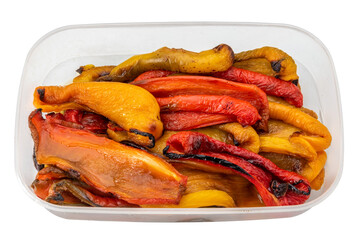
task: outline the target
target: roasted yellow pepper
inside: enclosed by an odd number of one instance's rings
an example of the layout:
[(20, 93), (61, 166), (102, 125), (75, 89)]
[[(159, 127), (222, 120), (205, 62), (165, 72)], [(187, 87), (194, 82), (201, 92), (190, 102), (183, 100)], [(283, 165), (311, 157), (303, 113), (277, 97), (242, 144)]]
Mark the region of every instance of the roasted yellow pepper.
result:
[[(263, 47), (252, 50), (246, 51), (235, 54), (235, 62), (245, 61), (251, 59), (261, 59), (265, 58), (270, 64), (272, 69), (277, 73), (276, 76), (283, 80), (288, 81), (298, 80), (298, 76), (296, 72), (297, 70), (297, 66), (292, 58), (288, 54), (281, 50), (277, 48), (271, 47)], [(255, 70), (252, 68), (253, 72)], [(259, 70), (262, 71), (264, 70)]]
[(97, 113), (108, 118), (132, 135), (132, 140), (140, 145), (152, 147), (154, 146), (155, 139), (157, 139), (162, 135), (163, 127), (159, 114), (160, 110), (156, 99), (148, 92), (142, 88), (132, 85), (121, 83), (117, 83), (111, 82), (107, 83), (101, 82), (85, 82), (81, 83), (73, 83), (64, 87), (60, 86), (42, 86), (35, 89), (34, 96), (34, 104), (36, 108), (40, 108), (47, 112), (55, 111), (57, 112), (68, 109), (76, 109), (85, 110)]
[(184, 73), (209, 73), (213, 72), (224, 71), (231, 67), (233, 63), (234, 54), (232, 49), (228, 45), (222, 44), (212, 49), (198, 53), (197, 53), (180, 49), (172, 49), (164, 47), (154, 52), (146, 54), (138, 55), (132, 57), (115, 67), (109, 74), (98, 79), (100, 81), (107, 81), (128, 82), (133, 80), (142, 73), (151, 70), (165, 70)]

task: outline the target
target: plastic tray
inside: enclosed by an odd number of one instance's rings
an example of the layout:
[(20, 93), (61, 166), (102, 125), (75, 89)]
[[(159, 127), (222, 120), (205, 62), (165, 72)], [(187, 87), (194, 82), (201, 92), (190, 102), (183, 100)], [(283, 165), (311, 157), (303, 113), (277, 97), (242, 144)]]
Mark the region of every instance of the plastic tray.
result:
[[(19, 91), (17, 111), (15, 145), (15, 166), (18, 177), (28, 195), (35, 201), (56, 215), (66, 218), (75, 219), (115, 220), (128, 221), (213, 221), (259, 219), (285, 217), (294, 216), (304, 212), (322, 201), (334, 190), (341, 176), (343, 161), (343, 131), (341, 106), (338, 85), (335, 70), (330, 54), (321, 41), (306, 31), (297, 27), (279, 24), (244, 23), (127, 23), (125, 24), (104, 24), (69, 26), (57, 29), (47, 34), (38, 41), (29, 52), (24, 68)], [(192, 209), (143, 209), (121, 208), (104, 208), (61, 206), (48, 203), (36, 197), (30, 186), (36, 174), (32, 160), (33, 143), (27, 123), (28, 115), (34, 108), (32, 104), (34, 89), (40, 85), (63, 85), (71, 82), (72, 78), (78, 74), (74, 71), (80, 66), (90, 63), (96, 65), (115, 65), (136, 54), (151, 52), (163, 46), (185, 49), (195, 51), (200, 51), (212, 48), (221, 43), (225, 43), (231, 46), (235, 52), (239, 52), (264, 46), (273, 46), (282, 49), (294, 58), (298, 66), (298, 74), (304, 97), (304, 106), (317, 112), (321, 121), (327, 126), (332, 135), (333, 139), (331, 147), (327, 149), (328, 159), (325, 167), (326, 173), (324, 185), (320, 191), (312, 191), (311, 197), (305, 204), (293, 206), (219, 209), (212, 208)]]

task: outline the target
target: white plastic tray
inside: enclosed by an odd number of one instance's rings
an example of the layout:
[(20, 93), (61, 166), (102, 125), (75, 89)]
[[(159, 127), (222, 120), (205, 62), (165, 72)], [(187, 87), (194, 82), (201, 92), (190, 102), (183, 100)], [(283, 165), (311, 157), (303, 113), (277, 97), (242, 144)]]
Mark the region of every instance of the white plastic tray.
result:
[[(47, 34), (38, 41), (29, 52), (23, 71), (18, 98), (15, 143), (15, 166), (18, 177), (25, 190), (32, 199), (56, 215), (66, 218), (75, 219), (86, 219), (132, 221), (213, 221), (259, 219), (285, 217), (294, 216), (304, 212), (322, 201), (334, 190), (341, 176), (343, 163), (343, 133), (341, 103), (335, 70), (330, 54), (321, 41), (307, 31), (293, 26), (278, 24), (254, 23), (207, 23), (170, 23), (102, 24), (69, 26), (57, 29)], [(195, 51), (201, 51), (215, 47), (222, 42), (231, 46), (235, 52), (243, 51), (265, 46), (273, 46), (282, 49), (294, 58), (298, 66), (298, 74), (304, 97), (304, 106), (317, 112), (321, 121), (327, 126), (333, 138), (331, 147), (327, 150), (328, 158), (325, 168), (326, 172), (324, 184), (320, 191), (312, 191), (311, 197), (305, 204), (293, 206), (219, 209), (212, 208), (192, 209), (143, 209), (121, 208), (104, 208), (61, 206), (48, 203), (36, 197), (30, 186), (36, 175), (32, 160), (33, 143), (27, 123), (28, 115), (34, 108), (32, 104), (34, 89), (40, 85), (62, 85), (70, 83), (73, 77), (77, 75), (75, 71), (79, 66), (87, 64), (102, 65), (115, 65), (136, 54), (151, 52), (163, 46), (185, 49)]]

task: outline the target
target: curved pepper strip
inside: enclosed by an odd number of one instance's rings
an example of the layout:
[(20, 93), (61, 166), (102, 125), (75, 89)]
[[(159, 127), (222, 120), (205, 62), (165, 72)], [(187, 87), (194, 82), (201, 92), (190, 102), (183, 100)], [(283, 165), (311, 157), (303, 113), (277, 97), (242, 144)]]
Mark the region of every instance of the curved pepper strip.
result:
[(110, 193), (120, 199), (133, 204), (157, 204), (178, 203), (186, 184), (186, 177), (180, 174), (169, 164), (162, 159), (150, 154), (145, 151), (123, 145), (107, 138), (97, 136), (87, 131), (83, 130), (66, 127), (42, 118), (41, 110), (36, 110), (29, 115), (29, 125), (35, 144), (36, 159), (41, 164), (54, 165), (67, 172), (71, 172), (80, 180), (104, 193)]
[[(221, 124), (209, 127), (190, 130), (192, 131), (201, 133), (206, 135), (219, 141), (229, 144), (234, 144), (241, 147), (253, 152), (258, 152), (260, 144), (259, 140), (259, 136), (253, 128), (249, 126), (243, 127), (238, 123), (230, 123), (226, 124)], [(179, 132), (175, 131), (165, 131), (161, 138), (156, 141), (155, 147), (151, 149), (151, 152), (161, 155), (163, 150), (166, 146), (166, 142), (170, 137)], [(127, 139), (121, 139), (122, 141)]]
[(235, 54), (235, 62), (251, 59), (263, 58), (267, 59), (270, 63), (272, 67), (272, 69), (276, 72), (280, 79), (288, 81), (298, 80), (298, 76), (296, 72), (297, 71), (297, 67), (294, 60), (288, 54), (281, 50), (277, 48), (271, 47), (266, 46), (266, 47), (259, 48), (247, 51), (242, 52)]
[(164, 47), (154, 52), (146, 54), (138, 55), (132, 57), (117, 66), (111, 71), (109, 75), (99, 78), (98, 81), (107, 81), (128, 82), (133, 80), (142, 73), (151, 70), (166, 70), (175, 72), (190, 73), (208, 73), (227, 70), (233, 63), (234, 54), (232, 49), (226, 44), (222, 44), (210, 50), (204, 51), (197, 53), (180, 49), (171, 49)]
[(305, 140), (311, 144), (316, 151), (322, 151), (330, 146), (332, 138), (330, 133), (327, 128), (327, 127), (317, 120), (299, 109), (281, 104), (273, 102), (269, 102), (270, 118), (275, 119), (281, 120), (298, 128), (306, 133), (299, 133), (295, 136), (291, 137), (292, 141), (296, 138), (301, 138)]
[(188, 194), (204, 190), (217, 190), (224, 191), (232, 197), (237, 207), (261, 207), (265, 206), (258, 194), (258, 193), (254, 186), (248, 180), (237, 173), (233, 174), (233, 170), (219, 167), (214, 165), (212, 166), (207, 163), (202, 163), (206, 161), (191, 159), (182, 159), (180, 160), (175, 160), (169, 159), (168, 161), (182, 174), (188, 177), (185, 195)]
[(97, 113), (111, 120), (117, 124), (122, 128), (132, 134), (135, 142), (141, 145), (153, 147), (156, 139), (162, 135), (163, 127), (159, 114), (160, 110), (156, 99), (147, 91), (140, 87), (122, 83), (86, 82), (80, 83), (73, 83), (64, 87), (60, 86), (43, 86), (37, 87), (34, 93), (34, 106), (42, 109), (46, 112), (59, 112), (63, 110), (70, 109), (84, 110)]
[(257, 86), (261, 89), (267, 94), (284, 98), (287, 102), (297, 107), (302, 107), (303, 103), (303, 96), (300, 90), (297, 86), (290, 82), (285, 81), (269, 76), (259, 73), (234, 67), (232, 67), (226, 71), (213, 73), (212, 76), (219, 78), (226, 79), (232, 81), (243, 83), (252, 84)]
[(178, 96), (164, 98), (156, 98), (162, 112), (181, 111), (188, 111), (210, 113), (216, 113), (235, 116), (238, 122), (244, 126), (252, 125), (256, 123), (261, 118), (256, 108), (249, 103), (238, 99), (226, 96), (206, 95), (182, 95)]
[(194, 112), (180, 111), (178, 112), (165, 112), (161, 113), (161, 119), (163, 123), (165, 130), (174, 131), (179, 131), (196, 129), (215, 125), (220, 124), (232, 122), (236, 122), (237, 121), (236, 117), (232, 115), (218, 114), (199, 112)]
[(115, 66), (104, 66), (96, 67), (93, 65), (87, 65), (79, 68), (77, 71), (80, 75), (74, 78), (73, 81), (74, 82), (88, 82), (95, 81), (100, 77), (108, 75)]
[(157, 98), (171, 97), (181, 95), (218, 95), (231, 97), (248, 102), (256, 108), (261, 117), (261, 121), (259, 123), (259, 128), (266, 130), (269, 113), (267, 96), (261, 89), (256, 86), (252, 85), (234, 82), (206, 76), (193, 76), (184, 75), (180, 76), (174, 76), (154, 78), (131, 82), (132, 84), (144, 88)]
[(279, 168), (269, 160), (259, 155), (242, 148), (231, 145), (212, 139), (205, 135), (199, 133), (187, 132), (182, 132), (172, 136), (168, 139), (167, 146), (164, 150), (164, 154), (168, 157), (173, 159), (190, 158), (199, 159), (204, 161), (208, 161), (226, 168), (232, 168), (232, 169), (255, 185), (264, 202), (267, 206), (286, 205), (300, 204), (305, 202), (309, 197), (311, 189), (308, 181), (304, 178), (296, 173), (287, 171)]
[(270, 63), (267, 59), (263, 58), (253, 58), (255, 59), (242, 60), (234, 63), (233, 66), (234, 67), (251, 71), (256, 72), (269, 76), (279, 78), (279, 76), (277, 72), (273, 70), (273, 69)]
[(317, 155), (316, 151), (311, 144), (304, 139), (300, 137), (294, 137), (302, 130), (298, 128), (291, 125), (278, 120), (270, 119), (268, 122), (268, 133), (260, 133), (260, 152), (270, 152), (290, 155), (299, 156), (308, 160), (308, 161), (312, 161), (316, 159)]

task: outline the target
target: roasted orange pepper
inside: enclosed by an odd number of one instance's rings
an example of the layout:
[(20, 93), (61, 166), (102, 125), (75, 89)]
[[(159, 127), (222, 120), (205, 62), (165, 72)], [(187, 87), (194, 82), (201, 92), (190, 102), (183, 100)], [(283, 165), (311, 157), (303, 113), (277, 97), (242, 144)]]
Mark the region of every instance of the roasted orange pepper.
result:
[(72, 174), (75, 178), (84, 182), (98, 190), (104, 193), (110, 193), (120, 199), (133, 204), (178, 204), (186, 185), (186, 177), (180, 174), (169, 164), (162, 159), (150, 154), (145, 151), (120, 144), (105, 137), (100, 137), (88, 131), (84, 130), (67, 127), (51, 121), (51, 119), (43, 119), (42, 114), (40, 110), (36, 110), (29, 115), (29, 125), (35, 144), (35, 156), (39, 164), (54, 165), (63, 170)]

